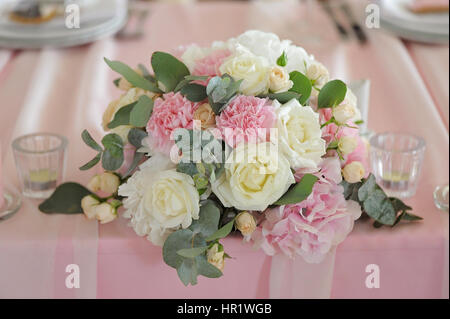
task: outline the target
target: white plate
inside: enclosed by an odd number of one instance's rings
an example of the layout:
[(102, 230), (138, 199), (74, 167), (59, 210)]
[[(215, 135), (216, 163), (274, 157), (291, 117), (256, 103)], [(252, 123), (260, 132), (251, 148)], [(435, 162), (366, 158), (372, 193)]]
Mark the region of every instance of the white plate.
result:
[(386, 11), (390, 15), (394, 18), (405, 21), (409, 23), (415, 23), (421, 25), (449, 26), (449, 14), (444, 12), (442, 13), (427, 13), (417, 14), (409, 10), (409, 5), (415, 0), (381, 0), (382, 9)]
[(381, 10), (381, 25), (392, 32), (405, 39), (429, 43), (448, 43), (449, 31), (449, 13), (417, 14), (410, 11), (408, 5), (414, 0), (380, 0)]
[[(96, 0), (97, 6), (86, 9), (80, 13), (80, 29), (70, 29), (66, 28), (63, 17), (57, 18), (50, 22), (39, 25), (21, 25), (7, 19), (0, 17), (0, 47), (17, 48), (61, 47), (66, 46), (79, 45), (94, 41), (102, 37), (113, 34), (120, 30), (125, 24), (127, 20), (127, 0)], [(104, 9), (98, 10), (102, 7)]]
[(381, 26), (402, 38), (409, 40), (415, 41), (432, 44), (449, 44), (449, 36), (447, 33), (446, 35), (427, 32), (421, 32), (416, 30), (412, 30), (405, 28), (400, 27), (396, 24), (391, 21), (392, 20), (387, 20), (381, 17)]

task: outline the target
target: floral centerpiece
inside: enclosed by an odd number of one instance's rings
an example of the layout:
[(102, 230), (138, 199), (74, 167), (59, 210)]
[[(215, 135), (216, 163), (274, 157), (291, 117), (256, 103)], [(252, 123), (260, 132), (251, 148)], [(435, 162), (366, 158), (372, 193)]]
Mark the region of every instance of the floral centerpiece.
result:
[(220, 277), (224, 269), (225, 252), (222, 240), (238, 229), (246, 241), (272, 255), (281, 252), (293, 258), (299, 256), (312, 263), (320, 262), (331, 248), (344, 240), (362, 212), (373, 219), (375, 226), (394, 225), (402, 219), (413, 220), (421, 218), (409, 213), (410, 208), (398, 199), (388, 197), (369, 173), (367, 144), (359, 134), (358, 125), (361, 121), (355, 96), (342, 80), (331, 80), (327, 69), (303, 49), (270, 33), (250, 31), (224, 42), (216, 42), (206, 48), (193, 45), (180, 49), (176, 55), (155, 51), (151, 58), (152, 73), (142, 64), (135, 70), (118, 61), (105, 60), (110, 67), (122, 76), (113, 82), (124, 94), (109, 104), (103, 116), (103, 128), (107, 133), (98, 144), (86, 130), (82, 134), (82, 140), (99, 154), (79, 169), (87, 170), (101, 162), (104, 172), (93, 177), (86, 188), (76, 183), (66, 183), (59, 186), (51, 197), (40, 205), (40, 210), (47, 213), (84, 213), (87, 217), (104, 223), (113, 221), (121, 210), (138, 236), (146, 236), (153, 244), (162, 246), (163, 261), (175, 269), (184, 285), (196, 284), (198, 275)]

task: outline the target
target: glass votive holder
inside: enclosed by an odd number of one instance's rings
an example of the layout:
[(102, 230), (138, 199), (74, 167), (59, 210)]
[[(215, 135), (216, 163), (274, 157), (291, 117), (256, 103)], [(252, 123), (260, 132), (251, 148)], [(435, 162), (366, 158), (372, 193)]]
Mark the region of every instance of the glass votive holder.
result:
[(59, 135), (48, 133), (37, 133), (23, 136), (16, 138), (12, 144), (15, 161), (23, 195), (32, 198), (48, 198), (55, 189), (57, 185), (61, 183), (64, 178), (66, 161), (66, 150), (68, 142), (66, 138)]
[(370, 159), (372, 172), (376, 178), (377, 182), (389, 196), (404, 198), (411, 197), (416, 193), (426, 146), (425, 141), (421, 138), (413, 135), (402, 133), (381, 133), (373, 135), (370, 139)]

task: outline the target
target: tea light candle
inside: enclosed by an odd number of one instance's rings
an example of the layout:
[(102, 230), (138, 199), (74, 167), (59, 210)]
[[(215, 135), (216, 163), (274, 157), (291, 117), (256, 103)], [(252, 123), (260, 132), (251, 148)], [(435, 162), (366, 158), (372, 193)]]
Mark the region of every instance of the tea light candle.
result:
[(5, 200), (4, 201), (3, 188), (2, 169), (2, 154), (1, 141), (0, 144), (0, 209), (3, 205)]

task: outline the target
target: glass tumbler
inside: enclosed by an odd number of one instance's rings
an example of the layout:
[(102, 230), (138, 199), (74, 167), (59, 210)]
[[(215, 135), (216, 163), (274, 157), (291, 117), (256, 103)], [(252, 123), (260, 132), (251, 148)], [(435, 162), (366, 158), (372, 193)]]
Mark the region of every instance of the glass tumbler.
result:
[(413, 135), (401, 133), (383, 133), (376, 134), (370, 138), (370, 159), (372, 172), (376, 178), (377, 182), (384, 190), (388, 196), (407, 198), (414, 195), (417, 188), (426, 146), (425, 141), (421, 138)]
[(13, 141), (12, 146), (17, 170), (22, 190), (23, 195), (32, 198), (39, 198), (41, 199), (49, 197), (55, 189), (57, 185), (61, 183), (64, 178), (66, 159), (66, 150), (68, 142), (66, 138), (59, 135), (48, 133), (37, 133), (19, 137)]

